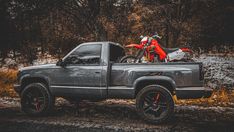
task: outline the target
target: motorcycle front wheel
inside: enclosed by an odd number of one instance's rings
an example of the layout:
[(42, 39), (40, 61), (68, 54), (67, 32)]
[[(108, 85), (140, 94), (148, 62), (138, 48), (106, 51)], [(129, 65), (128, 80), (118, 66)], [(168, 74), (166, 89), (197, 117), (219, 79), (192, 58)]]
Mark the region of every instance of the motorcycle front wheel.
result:
[(137, 59), (138, 61), (137, 57), (131, 55), (127, 55), (123, 57), (122, 57), (119, 62), (122, 63), (137, 63)]

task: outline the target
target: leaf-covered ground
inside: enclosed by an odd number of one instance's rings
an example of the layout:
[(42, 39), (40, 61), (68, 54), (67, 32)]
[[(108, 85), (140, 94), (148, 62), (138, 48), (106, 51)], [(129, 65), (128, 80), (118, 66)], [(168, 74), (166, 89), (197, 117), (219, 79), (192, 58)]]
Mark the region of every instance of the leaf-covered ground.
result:
[(168, 123), (157, 125), (148, 124), (141, 120), (137, 114), (135, 108), (134, 101), (130, 100), (110, 100), (98, 102), (91, 102), (85, 101), (81, 103), (79, 109), (76, 109), (75, 105), (71, 104), (65, 100), (61, 99), (62, 98), (57, 99), (55, 109), (50, 116), (42, 117), (29, 117), (25, 115), (20, 111), (19, 104), (19, 100), (12, 98), (2, 98), (0, 101), (3, 102), (2, 107), (0, 105), (0, 130), (9, 131), (24, 131), (28, 132), (35, 131), (33, 132), (42, 131), (46, 132), (59, 131), (212, 131), (230, 131), (234, 129), (233, 123), (234, 121), (234, 107), (209, 107), (190, 105), (176, 105), (175, 110), (175, 114), (173, 118)]

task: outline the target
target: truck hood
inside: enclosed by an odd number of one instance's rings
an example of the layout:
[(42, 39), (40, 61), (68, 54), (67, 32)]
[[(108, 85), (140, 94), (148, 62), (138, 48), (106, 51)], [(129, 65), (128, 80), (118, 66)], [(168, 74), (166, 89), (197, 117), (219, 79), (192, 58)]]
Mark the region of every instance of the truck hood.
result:
[(43, 65), (31, 66), (20, 68), (20, 71), (27, 70), (39, 69), (50, 68), (56, 67), (56, 64), (45, 64)]

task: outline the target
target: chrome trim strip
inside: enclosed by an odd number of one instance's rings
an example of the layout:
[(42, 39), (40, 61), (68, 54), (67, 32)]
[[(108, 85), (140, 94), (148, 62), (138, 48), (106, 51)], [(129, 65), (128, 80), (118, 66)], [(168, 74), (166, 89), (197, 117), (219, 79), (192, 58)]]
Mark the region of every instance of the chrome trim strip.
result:
[(14, 84), (13, 87), (20, 87), (22, 85), (18, 84)]
[(55, 86), (49, 86), (52, 88), (70, 88), (73, 89), (71, 88), (84, 89), (106, 89), (106, 87), (86, 87), (72, 86), (57, 86), (53, 85)]
[(131, 87), (119, 86), (114, 86), (112, 87), (108, 87), (109, 90), (121, 90), (128, 89), (129, 91), (129, 89), (133, 90), (135, 88)]
[(189, 90), (187, 91), (192, 90), (205, 90), (207, 88), (203, 87), (179, 87), (181, 88), (176, 88), (176, 90)]
[[(85, 89), (108, 89), (105, 87), (86, 87), (72, 86), (59, 86), (53, 85), (49, 87), (54, 88), (70, 88)], [(124, 90), (122, 89), (130, 90), (128, 89), (132, 90), (135, 88), (131, 87), (119, 86), (115, 86), (113, 87), (108, 87), (109, 90)]]

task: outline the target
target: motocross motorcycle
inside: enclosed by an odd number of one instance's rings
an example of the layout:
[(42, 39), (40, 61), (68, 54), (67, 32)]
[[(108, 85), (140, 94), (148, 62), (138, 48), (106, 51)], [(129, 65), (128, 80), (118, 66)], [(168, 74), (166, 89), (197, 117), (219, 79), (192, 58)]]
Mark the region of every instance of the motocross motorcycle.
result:
[(156, 34), (151, 37), (145, 36), (141, 36), (141, 43), (139, 44), (131, 44), (126, 46), (126, 48), (133, 48), (140, 49), (136, 56), (131, 55), (127, 55), (123, 57), (120, 59), (120, 63), (145, 63), (152, 62), (150, 63), (157, 62), (186, 62), (193, 61), (192, 58), (191, 60), (193, 51), (186, 47), (180, 48), (165, 48), (163, 47), (159, 44), (157, 39), (161, 39), (161, 37), (157, 34)]

